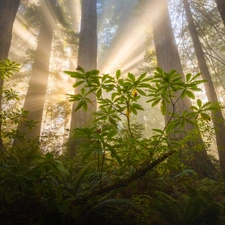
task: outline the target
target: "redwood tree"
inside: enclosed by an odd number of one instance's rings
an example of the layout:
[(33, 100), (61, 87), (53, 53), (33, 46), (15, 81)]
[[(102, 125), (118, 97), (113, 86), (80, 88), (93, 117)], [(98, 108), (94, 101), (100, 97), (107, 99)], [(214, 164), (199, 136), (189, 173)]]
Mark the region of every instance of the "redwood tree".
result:
[(224, 24), (225, 26), (225, 1), (223, 0), (216, 0), (216, 3), (221, 16)]
[[(81, 67), (86, 71), (92, 70), (97, 68), (97, 13), (96, 8), (97, 0), (82, 0), (81, 10), (81, 25), (79, 43), (78, 57), (78, 61), (77, 65)], [(73, 105), (70, 127), (71, 131), (70, 137), (73, 133), (73, 129), (79, 127), (79, 128), (87, 126), (92, 122), (93, 118), (93, 114), (96, 110), (97, 105), (95, 95), (90, 93), (89, 97), (93, 103), (88, 106), (88, 111), (85, 111), (82, 109), (75, 111), (77, 105), (76, 101)], [(69, 153), (75, 151), (76, 145), (79, 140), (72, 140), (71, 138), (69, 145)], [(75, 89), (75, 94), (81, 93), (82, 86)]]
[[(198, 65), (202, 75), (202, 78), (206, 80), (205, 87), (207, 97), (210, 102), (214, 103), (218, 103), (218, 100), (210, 74), (206, 61), (205, 57), (197, 31), (194, 22), (191, 12), (190, 7), (188, 0), (183, 0), (184, 7), (188, 24), (188, 26), (192, 39), (197, 58), (198, 62)], [(223, 117), (222, 113), (220, 109), (216, 110), (212, 110), (212, 119), (214, 126), (216, 137), (217, 146), (219, 157), (220, 166), (223, 177), (225, 180), (225, 140), (224, 136), (225, 130), (225, 121)]]
[[(48, 81), (49, 69), (50, 59), (54, 29), (51, 18), (47, 17), (46, 12), (42, 9), (42, 15), (39, 33), (38, 37), (38, 41), (37, 48), (34, 55), (34, 61), (33, 65), (27, 93), (25, 99), (24, 105), (23, 109), (29, 111), (28, 119), (37, 122), (36, 126), (31, 129), (27, 128), (23, 123), (18, 126), (18, 130), (23, 133), (24, 133), (30, 137), (36, 137), (40, 135), (41, 127), (43, 112), (45, 98)], [(53, 8), (56, 4), (56, 0), (50, 0), (46, 2), (48, 7)]]
[[(7, 58), (11, 43), (12, 36), (12, 32), (13, 24), (15, 20), (16, 14), (20, 4), (20, 0), (3, 0), (1, 1), (0, 2), (0, 60), (3, 60)], [(4, 149), (1, 136), (1, 119), (0, 122), (0, 149)], [(3, 80), (0, 76), (0, 90), (2, 90), (3, 84)], [(2, 109), (1, 107), (2, 101), (1, 93), (0, 96), (0, 113)]]
[[(175, 39), (173, 32), (170, 18), (168, 10), (168, 5), (167, 0), (163, 0), (155, 1), (154, 9), (155, 17), (153, 21), (153, 35), (155, 46), (158, 66), (162, 68), (166, 72), (170, 72), (171, 70), (175, 70), (183, 76), (183, 71)], [(177, 139), (177, 138), (181, 139), (185, 137), (185, 132), (187, 133), (195, 130), (197, 134), (193, 139), (188, 142), (188, 147), (193, 155), (194, 158), (188, 162), (184, 162), (189, 164), (197, 171), (201, 174), (213, 178), (215, 170), (205, 150), (203, 142), (198, 129), (196, 131), (196, 127), (191, 124), (187, 124), (183, 132), (179, 132), (175, 134), (173, 138)], [(175, 110), (170, 104), (167, 109), (168, 111), (165, 117), (166, 123), (170, 116), (170, 114), (174, 109), (176, 114), (181, 114), (184, 110), (189, 111), (191, 106), (191, 100), (186, 98), (178, 101)], [(196, 147), (201, 148), (201, 151), (197, 151), (193, 152)]]

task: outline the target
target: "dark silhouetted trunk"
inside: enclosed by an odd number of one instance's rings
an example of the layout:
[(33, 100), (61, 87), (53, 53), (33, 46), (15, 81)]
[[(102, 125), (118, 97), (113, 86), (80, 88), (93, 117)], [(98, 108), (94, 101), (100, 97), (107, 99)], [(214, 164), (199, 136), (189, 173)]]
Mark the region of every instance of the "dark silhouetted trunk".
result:
[[(175, 70), (183, 76), (183, 72), (180, 59), (171, 24), (171, 22), (168, 10), (167, 0), (161, 0), (159, 1), (155, 0), (155, 11), (156, 15), (153, 21), (153, 34), (156, 52), (158, 65), (160, 67), (166, 72), (170, 72), (171, 70)], [(172, 138), (178, 139), (182, 139), (185, 137), (185, 133), (191, 132), (195, 132), (195, 135), (193, 135), (193, 140), (188, 141), (188, 147), (190, 155), (193, 159), (185, 162), (187, 164), (193, 167), (199, 174), (213, 178), (215, 177), (215, 170), (205, 150), (203, 141), (199, 132), (197, 128), (191, 124), (186, 124), (185, 128), (183, 132), (176, 133)], [(167, 113), (165, 117), (166, 123), (170, 117), (170, 112), (174, 111), (175, 109), (175, 113), (180, 114), (185, 110), (190, 112), (191, 103), (190, 99), (186, 98), (178, 101), (178, 102), (175, 108), (173, 110), (172, 105), (168, 106)], [(196, 148), (202, 151), (195, 151)]]
[[(183, 2), (187, 19), (188, 25), (188, 26), (192, 39), (198, 62), (198, 65), (200, 69), (202, 76), (203, 80), (204, 79), (208, 81), (204, 84), (205, 86), (206, 94), (209, 101), (213, 103), (218, 103), (218, 100), (213, 84), (208, 67), (206, 61), (199, 37), (193, 20), (188, 0), (183, 0)], [(225, 123), (221, 110), (218, 109), (217, 111), (212, 111), (212, 120), (214, 125), (216, 137), (217, 146), (221, 171), (223, 177), (225, 180), (225, 140), (224, 136), (225, 132)]]
[[(7, 59), (9, 50), (10, 48), (12, 36), (12, 32), (13, 24), (15, 20), (16, 14), (20, 4), (20, 0), (1, 0), (0, 3), (0, 61), (6, 59)], [(1, 121), (0, 119), (0, 150), (4, 150), (4, 146), (2, 141), (1, 130), (2, 129), (1, 124), (2, 126)], [(2, 97), (0, 93), (0, 113), (2, 110)], [(0, 77), (0, 90), (2, 90), (3, 86), (3, 81)]]
[(221, 16), (224, 24), (225, 26), (225, 1), (223, 0), (216, 0), (216, 3)]
[[(37, 122), (37, 124), (34, 128), (30, 129), (23, 124), (23, 123), (18, 126), (18, 131), (24, 133), (29, 137), (36, 137), (40, 135), (44, 104), (47, 86), (48, 82), (49, 69), (51, 50), (52, 46), (53, 34), (54, 29), (51, 18), (49, 18), (44, 10), (42, 10), (42, 15), (40, 29), (38, 37), (38, 42), (34, 57), (34, 61), (28, 88), (23, 109), (29, 111), (29, 115), (28, 120), (32, 120)], [(53, 8), (56, 4), (56, 0), (51, 0), (46, 2), (49, 8)]]
[[(79, 45), (78, 58), (78, 65), (86, 71), (92, 70), (97, 68), (97, 17), (96, 4), (96, 0), (82, 0), (81, 26), (80, 35)], [(78, 103), (74, 103), (73, 106), (71, 120), (71, 124), (70, 126), (71, 132), (70, 136), (72, 136), (74, 128), (79, 128), (89, 126), (93, 120), (93, 112), (95, 112), (97, 107), (96, 98), (94, 94), (90, 94), (89, 97), (93, 103), (88, 105), (88, 111), (84, 111), (83, 109), (77, 110), (79, 111), (74, 111)], [(73, 140), (71, 139), (69, 143), (68, 149), (71, 155), (75, 155), (75, 150), (79, 144), (79, 140)], [(75, 88), (75, 94), (80, 93), (82, 87)]]

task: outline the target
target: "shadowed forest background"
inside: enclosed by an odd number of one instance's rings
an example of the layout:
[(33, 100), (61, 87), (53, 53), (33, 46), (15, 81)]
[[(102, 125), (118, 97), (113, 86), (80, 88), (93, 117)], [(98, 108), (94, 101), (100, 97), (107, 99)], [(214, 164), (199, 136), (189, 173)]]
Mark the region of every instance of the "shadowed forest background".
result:
[(225, 225), (225, 122), (224, 118), (225, 72), (225, 0), (46, 0), (0, 0), (0, 224), (5, 225), (71, 225), (170, 225)]

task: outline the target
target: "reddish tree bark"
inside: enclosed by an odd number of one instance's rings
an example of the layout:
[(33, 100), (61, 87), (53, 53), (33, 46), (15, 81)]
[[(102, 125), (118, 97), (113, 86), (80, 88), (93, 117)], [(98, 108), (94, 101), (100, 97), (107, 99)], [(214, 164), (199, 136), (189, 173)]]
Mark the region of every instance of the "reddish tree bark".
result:
[[(43, 9), (39, 33), (38, 38), (38, 42), (34, 57), (34, 61), (33, 65), (27, 93), (25, 98), (24, 107), (23, 105), (24, 110), (30, 111), (29, 112), (28, 120), (32, 120), (37, 122), (37, 125), (31, 129), (27, 127), (22, 122), (18, 127), (18, 131), (24, 133), (29, 137), (36, 137), (40, 135), (44, 104), (47, 87), (48, 83), (49, 69), (50, 59), (52, 44), (54, 28), (50, 18), (49, 19)], [(49, 0), (47, 6), (51, 8), (55, 7), (56, 3), (56, 0)]]
[[(20, 4), (20, 0), (4, 0), (0, 1), (0, 60), (2, 60), (7, 59), (9, 50), (10, 48), (12, 36), (12, 32), (13, 26), (15, 20), (16, 14)], [(0, 119), (0, 149), (4, 150), (4, 146), (2, 142), (1, 133), (2, 125)], [(2, 90), (4, 80), (0, 78), (0, 90)], [(1, 106), (2, 104), (2, 97), (0, 94), (0, 114), (2, 110)]]
[[(162, 68), (166, 72), (170, 72), (171, 70), (175, 70), (183, 76), (183, 71), (175, 39), (173, 32), (170, 18), (168, 10), (167, 0), (163, 0), (157, 1), (155, 1), (154, 9), (155, 17), (153, 23), (153, 35), (155, 46), (158, 66)], [(185, 128), (180, 132), (175, 133), (172, 138), (179, 139), (185, 138), (185, 133), (196, 131), (195, 136), (192, 140), (188, 141), (188, 148), (190, 152), (190, 157), (194, 159), (187, 161), (183, 161), (187, 164), (193, 167), (197, 172), (203, 176), (207, 176), (211, 178), (215, 178), (215, 169), (212, 164), (212, 163), (205, 150), (203, 141), (199, 132), (194, 125), (190, 124), (186, 124)], [(191, 103), (190, 99), (186, 98), (178, 101), (176, 105), (175, 109), (170, 105), (168, 105), (168, 111), (165, 117), (166, 122), (170, 119), (170, 114), (174, 109), (176, 114), (182, 114), (183, 110), (190, 111)], [(192, 151), (197, 148), (202, 150), (200, 151)]]
[[(82, 2), (81, 25), (79, 45), (78, 56), (78, 65), (86, 71), (92, 70), (97, 68), (97, 13), (96, 8), (97, 0), (83, 0)], [(93, 120), (93, 112), (95, 112), (97, 107), (96, 98), (94, 94), (90, 94), (89, 97), (93, 103), (88, 105), (88, 111), (84, 111), (83, 108), (77, 111), (73, 111), (77, 108), (77, 101), (73, 105), (71, 118), (71, 122), (70, 126), (71, 132), (70, 136), (72, 136), (74, 128), (89, 126)], [(74, 140), (71, 138), (69, 142), (68, 149), (71, 155), (75, 155), (76, 148), (79, 144), (79, 139)], [(83, 86), (80, 86), (75, 89), (75, 94), (80, 93)]]
[(219, 11), (224, 24), (225, 26), (225, 1), (223, 0), (216, 0), (216, 3)]
[[(218, 100), (211, 77), (206, 61), (205, 57), (199, 37), (194, 22), (191, 12), (190, 7), (188, 0), (183, 0), (184, 7), (188, 24), (189, 31), (191, 35), (194, 47), (198, 62), (198, 65), (202, 75), (203, 80), (204, 78), (208, 82), (204, 83), (207, 97), (210, 102), (214, 103), (218, 103)], [(214, 126), (216, 137), (217, 146), (219, 157), (220, 167), (222, 175), (225, 181), (225, 140), (224, 136), (225, 130), (225, 122), (224, 118), (220, 109), (219, 109), (215, 111), (212, 111), (212, 119)]]

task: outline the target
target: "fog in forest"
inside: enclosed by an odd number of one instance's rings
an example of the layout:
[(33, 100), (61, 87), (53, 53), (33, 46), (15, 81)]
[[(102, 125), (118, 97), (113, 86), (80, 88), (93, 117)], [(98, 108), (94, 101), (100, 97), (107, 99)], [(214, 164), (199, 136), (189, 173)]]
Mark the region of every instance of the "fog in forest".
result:
[(167, 224), (200, 225), (225, 224), (225, 197), (224, 193), (225, 167), (225, 107), (225, 0), (4, 0), (0, 1), (0, 103), (0, 216), (0, 224), (75, 224), (79, 225), (98, 224), (162, 225)]

